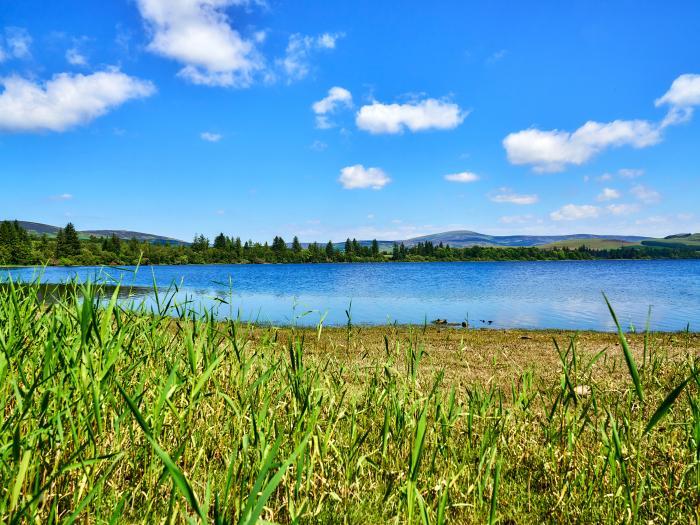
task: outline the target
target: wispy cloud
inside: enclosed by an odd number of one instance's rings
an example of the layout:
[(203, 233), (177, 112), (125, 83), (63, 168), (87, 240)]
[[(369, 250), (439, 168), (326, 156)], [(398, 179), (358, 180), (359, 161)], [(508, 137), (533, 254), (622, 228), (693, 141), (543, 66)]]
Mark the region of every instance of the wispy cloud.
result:
[(464, 183), (471, 183), (480, 180), (480, 176), (472, 172), (464, 171), (465, 172), (454, 173), (445, 175), (444, 179), (451, 182)]
[(489, 199), (493, 202), (500, 203), (506, 203), (520, 205), (531, 205), (536, 203), (540, 200), (537, 194), (518, 194), (514, 192), (509, 188), (500, 188), (498, 191), (489, 195)]
[(13, 59), (27, 59), (31, 57), (31, 48), (32, 38), (26, 29), (18, 27), (6, 27), (4, 30), (4, 36), (0, 33), (0, 63), (6, 60)]
[(611, 188), (604, 188), (601, 192), (597, 197), (597, 201), (602, 202), (618, 199), (622, 196), (618, 190)]
[(49, 198), (52, 200), (57, 201), (66, 201), (71, 200), (75, 197), (72, 194), (68, 193), (62, 193), (64, 194), (53, 195)]
[(205, 141), (215, 143), (220, 141), (223, 137), (221, 134), (210, 132), (203, 132), (201, 133), (200, 134), (200, 138)]
[(630, 191), (634, 197), (644, 203), (651, 204), (659, 202), (661, 199), (661, 194), (655, 190), (642, 185), (635, 185)]
[(549, 214), (552, 221), (571, 221), (595, 218), (599, 217), (600, 213), (600, 208), (592, 205), (582, 205), (568, 204)]
[(326, 51), (335, 49), (338, 39), (343, 37), (343, 33), (325, 33), (315, 36), (304, 35), (296, 33), (290, 36), (286, 49), (284, 57), (277, 60), (277, 64), (280, 68), (286, 77), (288, 82), (291, 82), (303, 79), (308, 75), (311, 69), (311, 57), (314, 52), (326, 50)]
[(328, 129), (334, 127), (334, 123), (330, 120), (329, 115), (336, 111), (340, 107), (352, 108), (352, 95), (348, 89), (336, 86), (329, 89), (327, 96), (313, 104), (312, 109), (316, 116), (316, 127), (320, 129)]

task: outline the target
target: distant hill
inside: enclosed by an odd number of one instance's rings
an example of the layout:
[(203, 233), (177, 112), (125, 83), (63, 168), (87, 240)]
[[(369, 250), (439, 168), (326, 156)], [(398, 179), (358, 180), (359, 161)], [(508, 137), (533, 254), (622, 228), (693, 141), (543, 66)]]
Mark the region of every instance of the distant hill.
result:
[[(114, 234), (119, 238), (125, 240), (136, 239), (140, 241), (146, 241), (155, 244), (172, 244), (185, 245), (190, 244), (184, 241), (172, 238), (146, 233), (124, 230), (87, 230), (77, 232), (81, 238), (89, 238), (90, 236), (101, 237), (110, 237)], [(25, 221), (18, 221), (21, 227), (32, 233), (39, 235), (55, 236), (60, 228), (55, 226), (40, 223)]]
[(579, 234), (552, 236), (530, 236), (524, 235), (502, 236), (493, 236), (465, 230), (459, 230), (417, 237), (403, 241), (406, 246), (411, 246), (421, 242), (431, 241), (435, 244), (448, 244), (452, 247), (483, 246), (525, 247), (536, 246), (542, 246), (561, 241), (603, 239), (637, 243), (649, 238), (637, 236)]
[[(485, 246), (496, 247), (549, 247), (566, 246), (574, 248), (584, 244), (592, 248), (600, 247), (609, 248), (639, 244), (658, 245), (662, 243), (678, 245), (700, 246), (700, 234), (684, 234), (672, 235), (665, 239), (654, 239), (649, 237), (617, 235), (576, 234), (551, 236), (543, 235), (526, 235), (494, 236), (467, 230), (457, 230), (416, 237), (402, 240), (379, 240), (380, 251), (391, 251), (394, 243), (404, 243), (408, 248), (422, 242), (431, 242), (436, 245), (441, 243), (455, 247)], [(123, 230), (87, 230), (78, 232), (83, 239), (91, 236), (106, 237), (114, 234), (121, 239), (128, 240), (133, 238), (157, 244), (163, 243), (185, 245), (191, 243), (176, 239), (148, 233)], [(34, 222), (18, 221), (22, 227), (38, 235), (55, 236), (59, 228), (55, 226)], [(335, 249), (344, 250), (344, 241), (334, 243)], [(372, 240), (358, 240), (361, 245), (370, 247)], [(305, 248), (310, 243), (302, 243)]]
[[(603, 241), (609, 241), (610, 246), (634, 245), (651, 238), (640, 236), (610, 235), (578, 234), (551, 236), (541, 235), (529, 236), (525, 235), (497, 236), (488, 235), (466, 230), (458, 230), (393, 241), (382, 240), (378, 241), (382, 251), (390, 251), (395, 243), (403, 242), (405, 246), (410, 247), (422, 242), (432, 242), (435, 246), (441, 242), (452, 247), (467, 247), (476, 246), (499, 247), (548, 247), (556, 243), (566, 243), (571, 247), (577, 247), (583, 244), (593, 247), (594, 243), (600, 246)], [(359, 243), (363, 246), (371, 246), (371, 240), (360, 240)], [(337, 249), (344, 250), (344, 242), (333, 243)]]

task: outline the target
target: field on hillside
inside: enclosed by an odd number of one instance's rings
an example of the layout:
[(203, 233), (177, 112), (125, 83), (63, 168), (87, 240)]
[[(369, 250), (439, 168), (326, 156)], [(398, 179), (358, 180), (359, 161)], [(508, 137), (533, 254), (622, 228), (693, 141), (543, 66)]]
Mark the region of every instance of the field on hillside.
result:
[[(173, 318), (154, 311), (124, 309), (117, 304), (118, 289), (99, 302), (92, 287), (67, 292), (50, 305), (41, 298), (37, 287), (0, 287), (0, 523), (422, 523), (611, 523), (632, 522), (697, 523), (700, 519), (700, 381), (697, 370), (700, 335), (691, 333), (631, 334), (465, 330), (431, 327), (273, 328), (201, 319)], [(162, 313), (172, 306), (169, 297), (159, 297)]]
[(643, 241), (642, 244), (648, 246), (677, 247), (700, 248), (700, 234), (691, 234), (693, 235), (681, 236), (674, 236), (670, 238), (655, 239), (651, 239)]
[(559, 241), (541, 246), (539, 248), (548, 249), (558, 249), (563, 248), (576, 249), (585, 246), (593, 250), (606, 250), (632, 246), (637, 246), (642, 245), (638, 242), (610, 239), (572, 239), (570, 240)]

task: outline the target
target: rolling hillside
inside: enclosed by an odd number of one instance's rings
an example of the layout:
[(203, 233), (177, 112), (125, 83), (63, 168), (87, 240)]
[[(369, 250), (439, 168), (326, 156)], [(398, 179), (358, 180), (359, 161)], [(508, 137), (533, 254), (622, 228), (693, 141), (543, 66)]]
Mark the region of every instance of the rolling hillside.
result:
[[(405, 246), (410, 247), (422, 242), (431, 242), (436, 245), (440, 243), (454, 247), (486, 246), (491, 247), (555, 247), (557, 242), (574, 248), (584, 244), (591, 246), (619, 247), (625, 245), (634, 245), (650, 238), (639, 236), (579, 234), (552, 236), (530, 236), (524, 235), (502, 236), (493, 236), (466, 230), (457, 230), (395, 241), (387, 240), (379, 240), (380, 250), (385, 251), (391, 251), (393, 244), (403, 242)], [(336, 249), (344, 250), (344, 242), (333, 243)], [(358, 243), (364, 246), (371, 246), (371, 240), (362, 240)]]
[[(140, 241), (145, 241), (157, 244), (178, 244), (187, 245), (187, 242), (172, 238), (147, 233), (124, 230), (86, 230), (77, 232), (81, 238), (89, 238), (90, 236), (101, 237), (110, 237), (114, 234), (119, 238), (125, 240), (136, 239)], [(60, 227), (40, 223), (25, 221), (18, 221), (21, 227), (25, 229), (29, 232), (38, 235), (46, 235), (53, 238), (57, 233)]]
[(555, 236), (528, 236), (524, 235), (504, 236), (492, 236), (470, 231), (452, 231), (413, 238), (403, 242), (407, 246), (411, 246), (421, 242), (431, 241), (435, 244), (443, 243), (455, 247), (462, 247), (479, 245), (484, 246), (506, 246), (515, 247), (542, 246), (561, 241), (606, 240), (613, 240), (637, 243), (648, 238), (647, 237), (633, 236), (607, 235), (578, 234)]
[(661, 239), (647, 239), (641, 242), (644, 246), (649, 246), (680, 248), (693, 248), (700, 249), (700, 233), (689, 234), (681, 234), (671, 235)]
[(601, 250), (616, 249), (631, 246), (641, 246), (640, 242), (627, 241), (616, 239), (568, 239), (570, 240), (558, 241), (540, 246), (544, 249), (550, 249), (565, 248), (576, 249), (582, 246), (585, 246), (594, 250)]

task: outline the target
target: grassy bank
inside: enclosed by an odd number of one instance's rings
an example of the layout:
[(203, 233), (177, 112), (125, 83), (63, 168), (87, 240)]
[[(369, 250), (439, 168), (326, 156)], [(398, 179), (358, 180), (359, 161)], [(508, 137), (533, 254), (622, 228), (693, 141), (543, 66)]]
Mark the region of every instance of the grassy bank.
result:
[(214, 523), (414, 523), (697, 522), (700, 499), (700, 401), (696, 368), (700, 337), (696, 334), (642, 334), (625, 337), (598, 333), (471, 331), (419, 327), (278, 329), (202, 320), (195, 321), (120, 309), (114, 297), (96, 309), (92, 289), (82, 290), (85, 302), (68, 292), (59, 303), (45, 304), (37, 287), (0, 288), (0, 523), (180, 523), (204, 521)]

